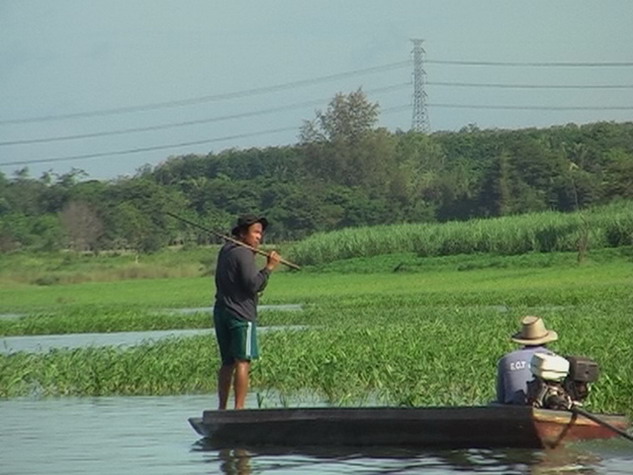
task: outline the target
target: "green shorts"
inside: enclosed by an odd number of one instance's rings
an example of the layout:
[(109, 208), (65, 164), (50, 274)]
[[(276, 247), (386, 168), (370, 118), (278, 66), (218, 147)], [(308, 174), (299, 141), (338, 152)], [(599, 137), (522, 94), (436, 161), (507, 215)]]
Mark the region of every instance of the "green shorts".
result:
[(234, 364), (236, 360), (248, 361), (259, 358), (256, 330), (256, 323), (236, 317), (233, 313), (223, 308), (214, 307), (214, 327), (223, 365), (230, 365)]

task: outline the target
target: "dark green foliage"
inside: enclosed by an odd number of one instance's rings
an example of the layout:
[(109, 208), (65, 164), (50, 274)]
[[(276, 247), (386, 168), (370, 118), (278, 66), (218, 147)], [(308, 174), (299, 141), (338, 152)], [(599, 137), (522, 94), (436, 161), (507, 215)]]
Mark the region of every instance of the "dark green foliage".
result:
[[(579, 126), (573, 124), (545, 129), (503, 130), (481, 130), (472, 125), (457, 132), (439, 132), (429, 135), (411, 132), (393, 134), (376, 126), (379, 109), (360, 91), (335, 96), (325, 112), (318, 112), (315, 120), (306, 122), (299, 143), (293, 146), (226, 150), (216, 154), (175, 156), (154, 168), (147, 166), (134, 177), (109, 181), (80, 181), (86, 174), (76, 169), (65, 175), (44, 174), (40, 179), (31, 178), (25, 168), (9, 179), (0, 173), (0, 253), (22, 248), (40, 250), (67, 248), (77, 242), (77, 233), (68, 217), (68, 209), (90, 210), (91, 222), (103, 230), (79, 235), (91, 238), (84, 248), (95, 253), (110, 249), (127, 249), (142, 253), (155, 251), (171, 244), (217, 244), (217, 239), (166, 217), (166, 210), (227, 233), (237, 214), (248, 212), (264, 213), (272, 220), (267, 239), (274, 242), (301, 239), (312, 234), (344, 228), (385, 224), (442, 222), (514, 215), (551, 210), (570, 212), (633, 198), (633, 123), (598, 123)], [(625, 225), (611, 228), (606, 239), (615, 247), (632, 242)]]

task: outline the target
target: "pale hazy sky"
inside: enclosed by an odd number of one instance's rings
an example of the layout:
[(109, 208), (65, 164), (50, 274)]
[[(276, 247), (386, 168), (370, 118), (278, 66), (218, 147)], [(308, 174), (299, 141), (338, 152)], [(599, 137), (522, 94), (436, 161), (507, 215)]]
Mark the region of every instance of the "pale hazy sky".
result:
[[(412, 127), (412, 38), (425, 39), (428, 114), (432, 131), (457, 130), (471, 123), (483, 128), (519, 128), (602, 121), (631, 121), (633, 110), (633, 0), (484, 0), (308, 0), (0, 0), (0, 171), (8, 177), (27, 165), (33, 178), (49, 170), (61, 174), (78, 167), (97, 180), (130, 175), (145, 163), (153, 166), (176, 154), (219, 152), (231, 148), (263, 147), (296, 143), (302, 121), (314, 118), (316, 109), (324, 109), (337, 92), (347, 93), (362, 87), (369, 99), (381, 106), (380, 124), (393, 131)], [(630, 87), (578, 88), (569, 86), (607, 86)], [(466, 65), (454, 62), (503, 63)], [(562, 89), (533, 86), (568, 86)], [(473, 87), (483, 83), (495, 87)]]

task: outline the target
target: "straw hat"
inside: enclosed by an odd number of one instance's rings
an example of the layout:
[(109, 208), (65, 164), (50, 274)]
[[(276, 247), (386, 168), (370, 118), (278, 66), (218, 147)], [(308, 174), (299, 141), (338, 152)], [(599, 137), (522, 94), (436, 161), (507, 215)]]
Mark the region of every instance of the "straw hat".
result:
[(517, 343), (525, 345), (541, 345), (558, 339), (558, 335), (555, 331), (547, 330), (541, 317), (535, 316), (526, 316), (521, 320), (522, 328), (520, 332), (514, 334), (511, 338), (511, 340)]

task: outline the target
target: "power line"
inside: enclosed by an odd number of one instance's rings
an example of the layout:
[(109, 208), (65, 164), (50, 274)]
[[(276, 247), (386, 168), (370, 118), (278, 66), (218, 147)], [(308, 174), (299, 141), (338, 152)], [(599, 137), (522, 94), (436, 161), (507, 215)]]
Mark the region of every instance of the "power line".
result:
[(190, 146), (243, 138), (289, 131), (299, 129), (296, 127), (288, 127), (249, 133), (194, 141), (144, 147), (108, 152), (103, 152), (62, 157), (38, 159), (13, 161), (0, 164), (0, 166), (6, 166), (23, 165), (41, 163), (48, 163), (89, 159), (124, 155), (175, 148)]
[(187, 99), (162, 102), (133, 106), (65, 114), (43, 116), (17, 119), (10, 119), (0, 120), (0, 125), (50, 121), (112, 115), (126, 113), (147, 111), (166, 108), (173, 108), (210, 102), (244, 97), (304, 86), (365, 74), (395, 69), (410, 65), (410, 60), (341, 73), (315, 78), (306, 79), (277, 85), (256, 88), (229, 93), (203, 96)]
[[(525, 110), (543, 110), (556, 111), (579, 110), (633, 110), (633, 106), (598, 106), (594, 107), (572, 106), (536, 106), (492, 105), (476, 105), (440, 103), (427, 103), (427, 107), (440, 108), (480, 109), (494, 109)], [(382, 115), (383, 114), (406, 110), (410, 110), (411, 106), (410, 104), (386, 108), (381, 110)]]
[[(173, 108), (229, 99), (244, 97), (311, 85), (358, 75), (378, 72), (410, 66), (412, 61), (408, 60), (384, 65), (350, 71), (336, 74), (290, 82), (277, 85), (256, 88), (228, 93), (202, 96), (186, 99), (152, 103), (140, 105), (63, 114), (0, 120), (0, 125), (40, 122), (112, 115), (127, 113), (148, 111), (165, 108)], [(425, 59), (425, 63), (433, 64), (472, 66), (545, 67), (629, 67), (633, 66), (633, 62), (508, 62), (486, 61), (468, 61), (434, 60)]]
[(546, 89), (629, 89), (633, 88), (633, 84), (609, 85), (572, 85), (561, 85), (563, 84), (554, 85), (514, 84), (490, 83), (486, 84), (482, 83), (449, 82), (438, 82), (426, 81), (427, 85), (458, 87), (500, 88)]
[[(0, 146), (29, 145), (29, 144), (46, 143), (84, 139), (135, 133), (163, 130), (228, 120), (251, 117), (322, 104), (327, 101), (321, 100), (313, 100), (279, 107), (215, 117), (143, 127), (130, 128), (90, 133), (62, 136), (6, 141), (0, 142)], [(378, 88), (366, 91), (366, 93), (377, 93), (400, 89), (411, 86), (409, 82), (406, 82), (395, 85)]]
[[(293, 82), (235, 92), (141, 105), (65, 114), (18, 119), (0, 120), (0, 125), (59, 120), (146, 111), (164, 108), (178, 107), (272, 92), (363, 74), (410, 66), (411, 60)], [(317, 104), (323, 101), (310, 101), (301, 103), (249, 112), (210, 118), (150, 126), (74, 135), (0, 142), (0, 145), (18, 145), (81, 139), (122, 134), (160, 130), (259, 115)], [(294, 130), (299, 127), (287, 127), (264, 131), (193, 141), (133, 148), (124, 150), (49, 158), (11, 161), (0, 165), (4, 166), (91, 159), (184, 147)], [(425, 60), (426, 63), (469, 66), (550, 67), (624, 67), (633, 66), (633, 62), (575, 62), (504, 62), (482, 61), (449, 61)], [(579, 85), (567, 84), (550, 85), (450, 82), (431, 82), (424, 83), (429, 85), (455, 87), (549, 89), (633, 89), (633, 85)], [(479, 109), (540, 110), (558, 111), (569, 110), (633, 110), (633, 106), (540, 106), (453, 104), (447, 103), (427, 103), (428, 107), (445, 108)], [(383, 109), (383, 114), (411, 108), (411, 104)], [(387, 90), (411, 85), (406, 83), (375, 90)]]
[[(0, 142), (0, 146), (10, 146), (67, 141), (145, 132), (170, 129), (234, 119), (251, 117), (322, 104), (325, 100), (313, 100), (279, 107), (223, 116), (149, 126), (71, 135), (7, 141)], [(487, 83), (439, 82), (427, 81), (425, 85), (456, 87), (516, 89), (633, 89), (633, 84), (605, 85), (581, 85), (577, 84), (567, 85), (558, 84), (548, 85), (520, 84)], [(507, 109), (511, 108), (522, 109), (526, 106), (493, 106), (459, 105), (455, 104), (447, 105), (434, 104), (433, 107), (474, 108), (492, 108)], [(401, 89), (410, 86), (410, 81), (394, 85), (364, 91), (369, 94)], [(556, 110), (560, 108), (552, 106), (547, 106), (548, 109)], [(611, 107), (603, 107), (607, 109), (614, 109)]]
[(523, 110), (553, 110), (551, 111), (560, 110), (633, 110), (633, 106), (528, 106), (506, 105), (475, 105), (459, 104), (437, 103), (428, 103), (429, 107), (453, 108), (476, 109), (500, 109)]
[(433, 64), (455, 65), (466, 66), (490, 66), (513, 67), (633, 67), (633, 62), (507, 62), (485, 61), (462, 61), (440, 60), (426, 60), (426, 63)]
[(313, 105), (321, 104), (323, 102), (317, 100), (281, 107), (228, 115), (210, 118), (150, 126), (130, 128), (82, 134), (21, 140), (8, 141), (0, 142), (0, 146), (5, 146), (22, 145), (84, 139), (118, 135), (162, 130), (203, 124), (227, 120), (256, 116)]
[[(136, 148), (116, 151), (60, 157), (13, 161), (0, 164), (0, 166), (9, 166), (81, 160), (133, 154), (137, 153), (206, 144), (224, 141), (290, 131), (296, 131), (300, 129), (295, 126), (234, 135), (193, 141)], [(428, 103), (428, 107), (449, 108), (483, 109), (541, 110), (561, 111), (568, 110), (633, 110), (633, 106), (600, 106), (594, 107), (572, 106), (567, 107), (545, 106), (481, 105), (449, 104), (445, 103)], [(406, 110), (410, 110), (410, 104), (384, 108), (381, 112), (385, 114)]]

